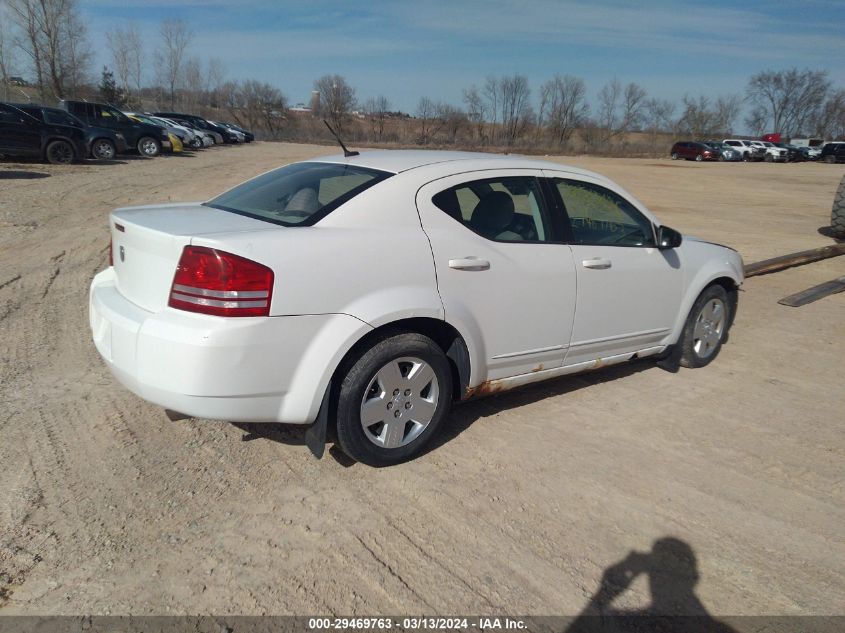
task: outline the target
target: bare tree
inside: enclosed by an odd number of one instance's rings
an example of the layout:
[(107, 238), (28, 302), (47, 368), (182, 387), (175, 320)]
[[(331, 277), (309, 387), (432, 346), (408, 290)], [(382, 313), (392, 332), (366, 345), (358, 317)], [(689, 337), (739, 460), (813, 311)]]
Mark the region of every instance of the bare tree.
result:
[(642, 125), (647, 111), (647, 93), (642, 87), (635, 83), (629, 83), (623, 88), (618, 79), (614, 79), (603, 87), (598, 96), (599, 108), (598, 125), (604, 129), (605, 140), (618, 136), (622, 136)]
[(139, 95), (141, 90), (142, 56), (142, 45), (137, 26), (131, 22), (126, 28), (117, 28), (106, 32), (107, 45), (111, 54), (119, 85), (129, 102), (133, 102), (133, 93)]
[(251, 80), (242, 82), (237, 99), (244, 115), (245, 123), (249, 129), (266, 129), (271, 139), (278, 137), (286, 120), (287, 106), (287, 99), (280, 90), (267, 83)]
[(188, 108), (193, 109), (201, 100), (204, 87), (204, 80), (201, 60), (197, 57), (190, 57), (184, 64), (184, 83), (187, 93), (187, 104)]
[(416, 111), (416, 117), (419, 123), (419, 134), (417, 140), (418, 144), (427, 144), (431, 141), (433, 123), (435, 118), (436, 104), (431, 98), (424, 96), (419, 99)]
[(355, 91), (340, 74), (325, 75), (315, 81), (314, 88), (319, 94), (319, 115), (328, 120), (339, 134), (344, 130), (349, 112), (353, 109), (355, 102)]
[(487, 76), (483, 90), (483, 93), (488, 105), (487, 110), (488, 121), (493, 124), (493, 131), (498, 121), (498, 117), (500, 101), (500, 95), (499, 80), (493, 76)]
[(540, 113), (538, 118), (540, 126), (546, 126), (559, 146), (565, 144), (570, 138), (575, 128), (581, 125), (587, 116), (589, 109), (586, 99), (586, 86), (582, 79), (567, 75), (562, 77), (558, 75), (542, 85), (540, 90), (541, 104)]
[(753, 107), (753, 116), (758, 120), (765, 117), (765, 122), (771, 125), (770, 131), (791, 135), (805, 132), (822, 108), (831, 90), (831, 82), (827, 79), (827, 71), (792, 68), (788, 70), (775, 71), (769, 70), (758, 73), (750, 78), (747, 88), (747, 96)]
[(469, 122), (473, 124), (479, 141), (484, 142), (484, 131), (485, 117), (487, 113), (486, 107), (483, 99), (476, 86), (472, 85), (471, 87), (463, 91), (463, 100), (467, 107), (466, 115)]
[(673, 125), (673, 118), (676, 107), (674, 103), (663, 99), (652, 98), (647, 101), (644, 106), (644, 122), (649, 131), (653, 134), (662, 131), (667, 131), (671, 129)]
[(442, 130), (448, 143), (454, 144), (460, 133), (468, 124), (468, 119), (465, 112), (460, 109), (448, 104), (442, 103), (438, 103), (435, 112), (436, 119), (438, 122), (438, 130)]
[(210, 101), (210, 105), (215, 108), (220, 107), (221, 95), (221, 90), (224, 84), (225, 78), (225, 69), (222, 61), (218, 58), (210, 58), (207, 65), (206, 82), (206, 86), (209, 93)]
[(533, 114), (530, 103), (530, 90), (526, 76), (516, 74), (509, 77), (502, 77), (498, 82), (499, 88), (503, 130), (506, 142), (510, 145), (519, 138), (528, 126)]
[(813, 132), (822, 138), (843, 140), (845, 137), (845, 89), (839, 89), (832, 93), (827, 99), (817, 115), (812, 127)]
[(160, 31), (162, 39), (162, 46), (156, 50), (155, 58), (157, 74), (163, 81), (169, 92), (170, 109), (174, 109), (176, 104), (176, 91), (182, 80), (185, 52), (192, 38), (185, 22), (180, 19), (166, 19), (161, 22)]
[(12, 56), (11, 41), (7, 33), (7, 28), (8, 20), (4, 4), (0, 3), (0, 88), (2, 88), (2, 97), (4, 101), (9, 101), (9, 96), (8, 92), (9, 86), (9, 78), (12, 72), (13, 61)]
[(390, 102), (385, 96), (380, 95), (376, 97), (368, 99), (365, 103), (364, 110), (368, 117), (371, 125), (373, 135), (378, 141), (382, 140), (387, 116), (390, 109)]
[(86, 77), (91, 54), (87, 44), (85, 27), (80, 18), (76, 0), (7, 0), (12, 22), (18, 27), (18, 35), (14, 42), (31, 63), (42, 99), (50, 95), (56, 99), (64, 98), (68, 92), (74, 93)]

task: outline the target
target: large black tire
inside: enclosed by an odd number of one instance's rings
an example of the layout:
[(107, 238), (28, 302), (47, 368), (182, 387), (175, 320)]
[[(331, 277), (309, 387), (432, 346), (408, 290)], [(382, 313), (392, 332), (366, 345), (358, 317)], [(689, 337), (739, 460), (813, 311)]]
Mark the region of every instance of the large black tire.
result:
[(114, 143), (110, 140), (106, 138), (99, 138), (94, 140), (91, 146), (91, 154), (93, 158), (100, 160), (111, 160), (115, 158), (116, 154), (116, 148)]
[(66, 141), (60, 140), (55, 140), (48, 144), (45, 151), (45, 157), (48, 162), (52, 164), (71, 164), (75, 158), (74, 150), (71, 144)]
[(440, 347), (426, 336), (414, 332), (386, 337), (376, 342), (347, 367), (341, 381), (336, 406), (337, 439), (342, 450), (351, 458), (372, 466), (383, 466), (404, 462), (420, 452), (448, 414), (452, 397), (452, 378), (449, 362)]
[(721, 285), (711, 285), (704, 289), (695, 302), (687, 318), (679, 341), (680, 363), (683, 367), (698, 368), (706, 366), (716, 358), (726, 338), (731, 322), (731, 306), (727, 293)]
[(672, 153), (671, 155), (671, 159), (674, 160), (678, 160), (679, 157), (677, 153)]
[(140, 155), (147, 157), (157, 157), (161, 152), (161, 144), (156, 138), (145, 136), (139, 139), (136, 146)]
[(834, 197), (831, 214), (831, 224), (832, 232), (838, 237), (845, 238), (845, 176), (843, 176), (836, 193)]

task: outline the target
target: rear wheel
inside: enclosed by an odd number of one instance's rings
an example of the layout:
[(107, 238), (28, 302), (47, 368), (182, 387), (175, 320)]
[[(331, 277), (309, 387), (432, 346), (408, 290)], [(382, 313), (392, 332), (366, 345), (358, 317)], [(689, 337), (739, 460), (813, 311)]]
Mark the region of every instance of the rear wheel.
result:
[(52, 164), (70, 164), (75, 158), (73, 148), (68, 142), (61, 140), (56, 140), (48, 144), (45, 154), (47, 161)]
[(417, 454), (429, 440), (448, 413), (452, 396), (451, 370), (443, 351), (428, 337), (418, 334), (407, 333), (388, 337), (378, 342), (360, 356), (348, 369), (342, 380), (337, 400), (337, 435), (339, 444), (345, 453), (354, 459), (372, 466), (383, 466), (402, 462)]
[(701, 154), (697, 154), (695, 157), (695, 159), (697, 162), (701, 162), (703, 160), (703, 156)]
[(771, 154), (767, 153), (766, 153), (764, 158), (765, 162), (773, 162), (773, 157)]
[(832, 154), (825, 156), (825, 162), (829, 164), (834, 164), (838, 161), (836, 161), (836, 156)]
[(834, 234), (838, 237), (845, 238), (845, 176), (843, 176), (835, 195), (831, 213), (831, 225)]
[(680, 348), (680, 365), (689, 368), (699, 368), (707, 365), (717, 356), (725, 339), (730, 322), (730, 306), (727, 293), (721, 285), (713, 285), (706, 288), (696, 300), (688, 316), (679, 342)]
[(138, 140), (137, 147), (138, 152), (143, 156), (150, 157), (154, 157), (159, 155), (161, 151), (161, 145), (159, 141), (154, 138), (145, 135)]
[(95, 159), (104, 160), (112, 160), (116, 155), (116, 148), (113, 142), (108, 139), (96, 139), (91, 147), (91, 154)]

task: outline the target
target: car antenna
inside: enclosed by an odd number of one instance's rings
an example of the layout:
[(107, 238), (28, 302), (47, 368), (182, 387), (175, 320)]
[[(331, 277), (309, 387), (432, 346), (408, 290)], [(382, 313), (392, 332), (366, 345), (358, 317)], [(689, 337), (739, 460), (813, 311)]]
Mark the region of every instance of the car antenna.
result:
[(344, 157), (350, 157), (359, 155), (359, 151), (350, 151), (345, 145), (337, 133), (336, 133), (324, 118), (323, 121), (326, 126), (338, 142), (344, 151)]

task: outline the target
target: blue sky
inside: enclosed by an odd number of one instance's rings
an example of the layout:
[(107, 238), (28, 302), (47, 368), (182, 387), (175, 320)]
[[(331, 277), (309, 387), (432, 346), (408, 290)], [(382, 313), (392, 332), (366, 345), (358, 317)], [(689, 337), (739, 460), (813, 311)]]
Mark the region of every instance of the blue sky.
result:
[[(326, 73), (340, 73), (353, 85), (360, 101), (383, 93), (395, 108), (413, 112), (421, 95), (460, 106), (463, 87), (482, 83), (487, 75), (526, 74), (536, 98), (540, 84), (557, 73), (577, 75), (586, 81), (591, 99), (608, 80), (636, 81), (653, 96), (679, 101), (683, 95), (742, 93), (749, 76), (763, 69), (808, 68), (828, 70), (835, 84), (845, 88), (845, 0), (781, 0), (730, 2), (717, 0), (589, 1), (418, 0), (410, 2), (319, 0), (289, 2), (282, 0), (154, 0), (133, 3), (121, 0), (81, 0), (80, 5), (92, 35), (134, 19), (143, 32), (150, 66), (160, 20), (167, 17), (185, 18), (194, 34), (189, 55), (221, 58), (230, 79), (254, 78), (277, 85), (293, 104), (307, 101), (315, 79)], [(104, 45), (96, 49), (98, 67), (110, 62)], [(91, 41), (104, 44), (106, 38), (93, 36)]]

